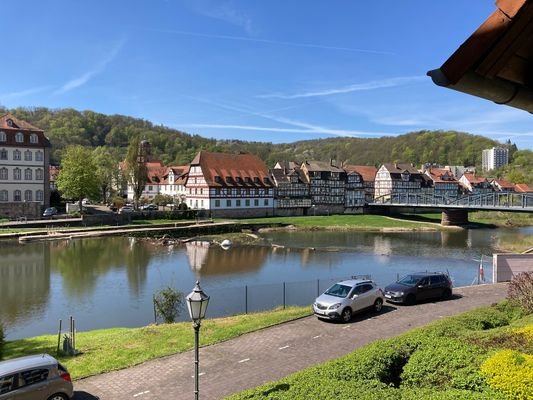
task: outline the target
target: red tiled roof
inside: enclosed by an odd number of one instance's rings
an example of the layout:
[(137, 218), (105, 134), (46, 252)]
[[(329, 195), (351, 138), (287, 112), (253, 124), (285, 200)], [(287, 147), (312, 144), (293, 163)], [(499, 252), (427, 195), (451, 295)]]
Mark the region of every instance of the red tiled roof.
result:
[(473, 173), (469, 172), (465, 172), (463, 175), (468, 182), (472, 183), (470, 184), (477, 183), (481, 183), (486, 182), (486, 178), (485, 177), (477, 176)]
[(345, 165), (344, 168), (347, 172), (351, 172), (351, 171), (359, 173), (362, 177), (364, 182), (365, 181), (374, 181), (378, 169), (373, 166), (355, 165)]
[[(435, 168), (431, 168), (426, 171), (434, 182), (444, 183), (457, 182), (457, 180), (455, 177), (449, 170), (445, 169)], [(444, 179), (443, 176), (445, 176), (448, 175), (449, 177), (448, 179)]]
[[(0, 129), (9, 129), (25, 131), (40, 132), (44, 131), (22, 120), (20, 120), (8, 113), (0, 117)], [(12, 121), (10, 126), (9, 121)]]
[[(210, 186), (260, 186), (273, 187), (272, 182), (270, 180), (268, 170), (263, 161), (256, 156), (251, 154), (238, 154), (220, 153), (200, 151), (189, 165), (193, 166), (198, 165), (201, 167), (206, 183)], [(227, 177), (234, 178), (230, 181), (227, 181)], [(243, 180), (236, 181), (237, 176)], [(246, 178), (250, 178), (250, 181), (246, 182)]]
[(533, 193), (533, 188), (529, 187), (527, 184), (516, 184), (514, 185), (516, 192), (523, 193)]
[(515, 185), (513, 183), (500, 179), (496, 179), (492, 182), (494, 182), (499, 186), (502, 188), (513, 189)]
[(151, 161), (146, 163), (148, 182), (146, 183), (158, 184), (162, 183), (164, 179), (167, 169), (161, 161)]

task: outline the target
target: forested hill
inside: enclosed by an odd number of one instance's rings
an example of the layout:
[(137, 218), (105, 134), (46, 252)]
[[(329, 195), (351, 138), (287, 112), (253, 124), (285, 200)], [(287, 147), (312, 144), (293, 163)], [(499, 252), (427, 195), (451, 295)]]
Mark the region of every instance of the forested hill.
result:
[[(246, 152), (258, 155), (271, 167), (277, 160), (292, 160), (298, 162), (309, 160), (334, 160), (353, 164), (376, 165), (386, 162), (404, 162), (418, 164), (429, 162), (451, 165), (480, 165), (482, 150), (502, 144), (485, 137), (452, 131), (426, 131), (410, 133), (395, 137), (369, 138), (334, 138), (304, 141), (282, 144), (228, 140), (221, 141), (193, 135), (136, 118), (119, 115), (106, 115), (90, 111), (79, 111), (71, 109), (23, 108), (11, 109), (0, 109), (0, 115), (9, 112), (18, 118), (44, 130), (52, 144), (52, 162), (60, 162), (62, 148), (72, 144), (79, 144), (90, 147), (106, 146), (120, 149), (124, 155), (130, 138), (139, 135), (151, 143), (154, 156), (160, 159), (166, 164), (187, 164), (199, 150), (231, 152)], [(515, 146), (509, 146), (512, 152), (516, 150)]]

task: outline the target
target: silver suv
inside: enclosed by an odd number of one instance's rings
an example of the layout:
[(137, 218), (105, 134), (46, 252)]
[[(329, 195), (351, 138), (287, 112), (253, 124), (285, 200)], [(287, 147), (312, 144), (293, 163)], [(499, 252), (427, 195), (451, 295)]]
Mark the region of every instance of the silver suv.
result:
[(13, 399), (22, 400), (70, 400), (74, 394), (70, 375), (66, 369), (52, 356), (45, 354), (28, 356), (0, 362), (0, 400), (9, 400)]
[(316, 299), (313, 305), (314, 314), (319, 318), (332, 319), (339, 319), (345, 322), (349, 322), (352, 318), (353, 313), (368, 308), (372, 308), (377, 312), (381, 312), (383, 305), (383, 292), (372, 280), (352, 279), (339, 282), (332, 286)]

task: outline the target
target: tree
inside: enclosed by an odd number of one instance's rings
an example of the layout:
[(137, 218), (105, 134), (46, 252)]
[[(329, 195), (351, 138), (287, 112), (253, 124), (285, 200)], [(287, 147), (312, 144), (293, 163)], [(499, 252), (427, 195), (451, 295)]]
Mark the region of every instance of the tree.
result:
[(121, 188), (121, 175), (119, 169), (120, 156), (117, 149), (100, 146), (93, 150), (93, 156), (96, 166), (96, 172), (99, 183), (99, 190), (104, 202), (107, 203), (112, 194), (113, 186), (116, 185)]
[(79, 200), (80, 212), (82, 209), (82, 198), (94, 198), (98, 196), (99, 188), (99, 183), (96, 171), (96, 165), (93, 158), (91, 150), (79, 145), (67, 147), (63, 154), (62, 165), (56, 183), (59, 191), (63, 197)]
[(129, 183), (133, 189), (135, 207), (138, 207), (139, 200), (147, 182), (148, 181), (147, 170), (140, 139), (138, 135), (130, 141), (125, 162), (126, 171), (126, 175)]

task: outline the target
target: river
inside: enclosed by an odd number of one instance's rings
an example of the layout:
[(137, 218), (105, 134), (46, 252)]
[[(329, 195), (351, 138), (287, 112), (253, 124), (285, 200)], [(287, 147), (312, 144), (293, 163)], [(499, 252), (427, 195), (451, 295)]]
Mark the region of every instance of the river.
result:
[[(162, 287), (170, 285), (188, 295), (198, 278), (205, 292), (211, 296), (208, 317), (272, 308), (280, 304), (310, 304), (316, 295), (336, 280), (357, 275), (369, 275), (383, 286), (395, 280), (398, 275), (419, 271), (449, 271), (456, 286), (470, 285), (478, 278), (479, 260), (483, 256), (485, 280), (492, 279), (491, 256), (499, 241), (533, 233), (533, 228), (515, 229), (465, 230), (434, 232), (369, 233), (365, 232), (269, 232), (261, 235), (267, 246), (233, 246), (227, 251), (216, 245), (194, 242), (185, 244), (164, 246), (144, 240), (122, 237), (54, 241), (23, 244), (9, 241), (0, 242), (0, 321), (4, 326), (7, 340), (57, 332), (59, 319), (65, 321), (72, 315), (79, 331), (118, 326), (131, 327), (146, 325), (154, 321), (152, 297)], [(188, 319), (185, 310), (179, 319)]]

